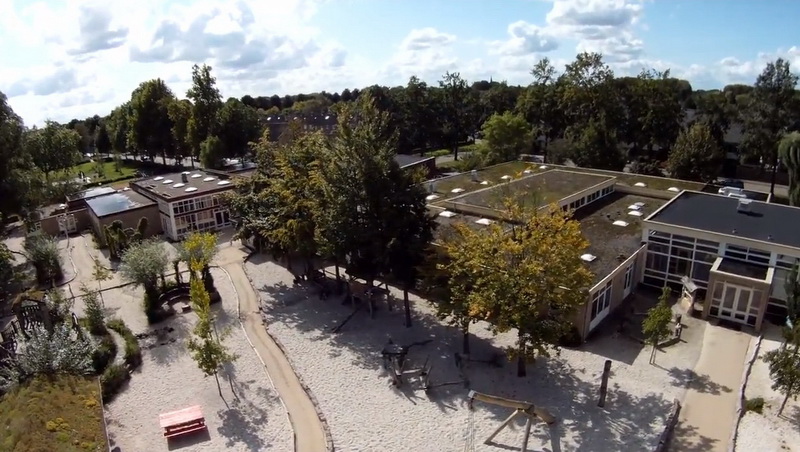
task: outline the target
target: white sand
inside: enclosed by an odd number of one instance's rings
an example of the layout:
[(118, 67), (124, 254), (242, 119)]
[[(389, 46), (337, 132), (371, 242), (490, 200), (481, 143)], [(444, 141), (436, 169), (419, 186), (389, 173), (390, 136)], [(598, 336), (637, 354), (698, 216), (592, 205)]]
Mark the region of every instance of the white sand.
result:
[[(350, 308), (334, 299), (323, 301), (301, 289), (292, 287), (292, 277), (285, 269), (257, 255), (246, 267), (263, 301), (270, 333), (283, 343), (296, 370), (317, 398), (330, 426), (337, 451), (463, 451), (468, 427), (473, 424), (475, 450), (495, 451), (499, 449), (481, 443), (512, 411), (508, 409), (490, 406), (477, 402), (471, 415), (465, 404), (467, 390), (460, 385), (435, 388), (429, 397), (423, 391), (391, 388), (379, 354), (389, 336), (399, 345), (427, 339), (435, 341), (420, 348), (413, 348), (409, 356), (413, 363), (422, 364), (427, 355), (433, 364), (432, 383), (457, 380), (453, 354), (461, 348), (461, 334), (436, 320), (426, 302), (413, 297), (414, 326), (408, 330), (402, 326), (402, 310), (387, 312), (384, 304), (373, 321), (362, 311), (337, 335), (328, 332), (350, 313)], [(472, 389), (500, 396), (532, 401), (550, 410), (560, 421), (552, 431), (542, 424), (534, 425), (528, 450), (566, 451), (579, 449), (596, 451), (649, 450), (657, 441), (673, 399), (683, 397), (686, 373), (695, 365), (699, 352), (699, 342), (674, 345), (658, 356), (658, 366), (648, 365), (649, 351), (626, 339), (605, 337), (587, 344), (581, 351), (563, 350), (559, 358), (541, 359), (528, 367), (528, 378), (517, 378), (515, 363), (508, 363), (499, 369), (473, 363), (469, 374)], [(514, 343), (514, 335), (506, 334), (493, 338), (483, 325), (473, 326), (471, 341), (473, 358), (484, 357)], [(614, 359), (605, 410), (596, 406), (601, 373), (606, 356)], [(519, 449), (522, 436), (521, 424), (500, 434), (495, 440), (498, 444)]]
[(763, 397), (765, 401), (765, 406), (762, 414), (751, 412), (746, 413), (739, 426), (737, 442), (737, 451), (800, 451), (800, 402), (789, 399), (781, 417), (776, 414), (784, 397), (778, 392), (771, 389), (772, 382), (769, 373), (768, 365), (762, 359), (766, 352), (776, 349), (781, 345), (780, 334), (778, 327), (770, 325), (762, 342), (759, 357), (755, 362), (747, 384), (746, 393), (747, 398)]
[[(217, 325), (220, 331), (230, 327), (231, 334), (224, 342), (240, 358), (231, 366), (234, 385), (239, 401), (233, 396), (226, 376), (220, 376), (224, 400), (220, 396), (213, 377), (204, 378), (186, 349), (184, 341), (196, 319), (196, 314), (178, 314), (172, 319), (157, 325), (158, 329), (167, 326), (176, 329), (162, 338), (158, 343), (167, 343), (144, 351), (144, 362), (140, 370), (134, 372), (128, 386), (112, 401), (106, 405), (106, 413), (109, 423), (109, 434), (113, 445), (119, 446), (122, 452), (165, 451), (179, 447), (185, 451), (261, 451), (266, 450), (287, 451), (292, 449), (292, 431), (280, 402), (254, 352), (249, 345), (237, 320), (237, 300), (231, 284), (225, 273), (217, 269), (211, 269), (223, 301), (213, 308), (217, 315)], [(158, 414), (194, 405), (201, 405), (208, 427), (208, 434), (193, 435), (168, 443), (163, 437), (158, 422)], [(126, 297), (122, 289), (119, 297), (106, 295), (106, 305), (122, 316), (134, 331), (142, 331), (141, 324), (146, 323), (140, 304)], [(154, 341), (149, 338), (143, 341), (143, 346)], [(167, 342), (174, 337), (174, 343)]]

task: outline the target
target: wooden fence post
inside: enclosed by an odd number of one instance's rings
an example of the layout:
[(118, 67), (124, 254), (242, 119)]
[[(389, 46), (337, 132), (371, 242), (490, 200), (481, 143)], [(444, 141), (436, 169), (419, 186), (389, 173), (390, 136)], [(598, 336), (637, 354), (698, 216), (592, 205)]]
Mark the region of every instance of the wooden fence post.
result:
[(602, 380), (600, 390), (600, 399), (598, 403), (598, 407), (604, 407), (605, 402), (607, 393), (608, 384), (608, 380), (610, 373), (612, 360), (605, 360), (604, 368), (602, 376)]

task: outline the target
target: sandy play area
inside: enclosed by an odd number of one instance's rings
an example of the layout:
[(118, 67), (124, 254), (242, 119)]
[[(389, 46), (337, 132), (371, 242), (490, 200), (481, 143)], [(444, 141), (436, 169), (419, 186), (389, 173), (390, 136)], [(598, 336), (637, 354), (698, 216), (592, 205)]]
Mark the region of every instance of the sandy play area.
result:
[[(247, 341), (237, 319), (237, 296), (226, 274), (221, 269), (211, 269), (222, 298), (221, 305), (214, 306), (219, 330), (230, 329), (231, 334), (224, 343), (240, 358), (220, 377), (223, 395), (221, 398), (213, 377), (205, 378), (187, 352), (185, 342), (197, 317), (194, 313), (180, 314), (156, 326), (156, 332), (139, 341), (143, 351), (143, 366), (133, 374), (129, 384), (115, 399), (106, 405), (106, 413), (112, 445), (120, 448), (120, 452), (163, 451), (179, 448), (186, 451), (292, 451), (292, 431), (281, 403), (270, 384), (263, 367)], [(158, 424), (158, 414), (200, 404), (208, 426), (208, 434), (190, 435), (167, 443)], [(136, 311), (129, 307), (141, 299), (127, 293), (131, 288), (106, 291), (106, 305), (111, 310), (118, 309), (135, 332), (142, 332), (141, 325), (146, 323), (141, 307)], [(139, 322), (129, 320), (135, 311), (141, 318)], [(235, 397), (228, 379), (232, 379)]]
[(768, 351), (778, 349), (781, 344), (780, 329), (770, 324), (764, 335), (759, 353), (759, 357), (754, 363), (750, 377), (747, 382), (746, 395), (748, 399), (762, 397), (765, 402), (763, 413), (747, 412), (742, 419), (738, 429), (737, 450), (744, 451), (800, 451), (800, 402), (789, 400), (781, 416), (776, 415), (784, 396), (771, 389), (772, 382), (770, 378), (768, 365), (762, 358)]
[[(466, 443), (474, 444), (474, 450), (493, 451), (521, 447), (522, 423), (502, 432), (491, 447), (481, 443), (510, 414), (512, 410), (475, 402), (475, 411), (466, 410), (467, 391), (461, 384), (432, 389), (429, 395), (410, 384), (400, 390), (391, 386), (380, 353), (389, 338), (402, 345), (431, 339), (427, 345), (412, 348), (408, 358), (419, 367), (427, 358), (432, 364), (431, 383), (453, 382), (459, 379), (453, 354), (461, 349), (461, 333), (436, 320), (427, 302), (413, 297), (414, 327), (406, 329), (402, 324), (402, 310), (387, 311), (384, 304), (372, 320), (366, 312), (359, 312), (337, 335), (330, 331), (353, 310), (335, 297), (322, 301), (302, 287), (293, 287), (290, 272), (258, 255), (245, 265), (262, 299), (269, 332), (282, 342), (296, 371), (314, 393), (329, 424), (337, 451), (391, 451), (414, 450), (463, 451)], [(531, 432), (529, 450), (565, 451), (576, 450), (608, 451), (650, 450), (656, 443), (673, 400), (681, 396), (699, 352), (698, 344), (678, 344), (659, 354), (657, 366), (648, 365), (649, 350), (630, 340), (608, 335), (593, 340), (579, 351), (566, 349), (557, 357), (539, 360), (528, 367), (527, 378), (516, 377), (514, 364), (507, 362), (500, 368), (474, 362), (468, 372), (471, 388), (489, 394), (534, 402), (550, 410), (559, 420), (554, 428), (538, 423)], [(483, 325), (475, 325), (471, 339), (473, 358), (488, 358), (514, 343), (513, 335), (492, 336)], [(604, 409), (596, 405), (604, 360), (613, 359), (608, 398)]]

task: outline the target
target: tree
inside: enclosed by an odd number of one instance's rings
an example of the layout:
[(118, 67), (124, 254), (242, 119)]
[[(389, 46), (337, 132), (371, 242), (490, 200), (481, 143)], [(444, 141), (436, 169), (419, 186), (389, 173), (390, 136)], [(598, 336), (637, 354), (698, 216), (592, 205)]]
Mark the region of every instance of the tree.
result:
[(46, 121), (45, 127), (41, 129), (33, 128), (26, 134), (25, 143), (34, 163), (44, 174), (47, 180), (54, 171), (65, 169), (77, 163), (80, 157), (80, 136), (76, 131), (67, 129), (52, 121)]
[(85, 307), (84, 311), (88, 325), (89, 330), (91, 334), (96, 335), (104, 334), (106, 331), (104, 315), (102, 307), (98, 298), (98, 292), (93, 292), (83, 283), (80, 288)]
[(171, 157), (174, 148), (172, 132), (173, 124), (168, 110), (175, 98), (172, 92), (162, 79), (154, 79), (142, 83), (132, 94), (130, 103), (129, 130), (129, 139), (139, 150), (146, 151), (152, 160), (160, 152), (165, 166), (168, 151)]
[(675, 178), (705, 182), (712, 182), (718, 174), (721, 162), (724, 156), (723, 152), (707, 125), (703, 123), (695, 123), (687, 130), (681, 132), (667, 160), (667, 169), (671, 176)]
[(122, 260), (119, 270), (123, 278), (137, 285), (141, 285), (145, 291), (145, 309), (147, 313), (152, 313), (158, 309), (158, 277), (164, 273), (169, 263), (169, 256), (160, 242), (153, 240), (146, 240), (132, 245), (122, 255)]
[(4, 366), (0, 366), (0, 389), (5, 390), (25, 382), (38, 375), (53, 376), (61, 374), (86, 375), (93, 371), (92, 356), (95, 350), (94, 344), (89, 340), (75, 338), (71, 327), (66, 323), (55, 324), (52, 334), (42, 326), (37, 324), (28, 329), (28, 337), (21, 337), (15, 357), (7, 360)]
[(93, 261), (93, 265), (92, 276), (98, 284), (98, 291), (103, 306), (105, 306), (104, 301), (101, 284), (104, 281), (111, 279), (112, 277), (110, 270), (103, 266), (99, 260), (95, 258)]
[(471, 101), (471, 91), (466, 80), (462, 79), (459, 73), (453, 73), (447, 72), (439, 82), (442, 108), (443, 134), (454, 153), (454, 159), (458, 161), (458, 143), (467, 136), (474, 112)]
[(205, 139), (200, 148), (200, 159), (202, 166), (206, 168), (217, 169), (221, 168), (223, 166), (226, 153), (226, 149), (224, 143), (217, 137), (212, 135)]
[(631, 143), (638, 150), (644, 150), (649, 158), (659, 160), (654, 154), (654, 149), (658, 148), (663, 151), (669, 149), (675, 141), (681, 129), (683, 120), (683, 110), (674, 81), (669, 75), (669, 70), (662, 72), (651, 70), (643, 70), (633, 81), (630, 87), (631, 95), (625, 102), (628, 120), (624, 136), (627, 142)]
[[(234, 361), (237, 356), (229, 352), (221, 342), (229, 333), (225, 331), (215, 339), (213, 335), (214, 326), (210, 306), (210, 298), (200, 278), (193, 278), (190, 282), (190, 298), (195, 312), (198, 316), (198, 320), (193, 330), (194, 337), (187, 340), (187, 347), (200, 370), (207, 376), (214, 375), (220, 396), (222, 396), (218, 373), (224, 364)], [(195, 261), (189, 265), (193, 272), (200, 272), (202, 265)], [(232, 392), (233, 390), (232, 382), (229, 378)]]
[(544, 152), (545, 161), (549, 163), (548, 154), (548, 147), (550, 142), (563, 134), (564, 125), (563, 112), (559, 107), (559, 88), (556, 83), (559, 79), (556, 70), (548, 58), (540, 59), (531, 71), (534, 80), (521, 94), (517, 101), (516, 112), (524, 116), (532, 127), (536, 138), (540, 137), (544, 138)]
[[(214, 291), (214, 285), (213, 278), (210, 272), (210, 264), (217, 251), (217, 237), (214, 233), (204, 232), (200, 233), (196, 232), (191, 232), (178, 249), (179, 259), (185, 262), (190, 270), (190, 280), (195, 279), (199, 276), (203, 279), (205, 290), (210, 293)], [(198, 265), (199, 271), (194, 271), (194, 265)]]
[(788, 344), (786, 346), (767, 352), (763, 359), (769, 365), (770, 375), (773, 381), (772, 389), (785, 395), (778, 412), (778, 416), (781, 415), (789, 398), (796, 400), (798, 395), (800, 395), (800, 356), (797, 344)]
[(610, 129), (600, 120), (591, 118), (583, 128), (570, 128), (567, 135), (572, 148), (570, 156), (575, 164), (582, 167), (597, 168), (617, 171), (621, 171), (625, 167), (626, 160), (621, 150), (614, 130)]
[(218, 125), (217, 135), (223, 143), (226, 151), (226, 156), (230, 158), (240, 158), (245, 157), (248, 149), (248, 144), (258, 139), (261, 128), (256, 110), (244, 104), (236, 98), (230, 98), (218, 111), (216, 120)]
[(56, 240), (41, 233), (30, 234), (25, 240), (24, 247), (28, 258), (35, 269), (37, 281), (41, 284), (50, 284), (55, 285), (55, 282), (60, 281), (63, 277), (62, 258)]
[(669, 326), (672, 319), (672, 311), (668, 303), (671, 292), (670, 288), (665, 286), (663, 289), (657, 305), (649, 309), (647, 315), (642, 324), (642, 331), (648, 343), (652, 345), (650, 360), (651, 365), (655, 363), (656, 354), (659, 344), (669, 336), (670, 332)]
[(745, 132), (745, 140), (751, 144), (750, 148), (752, 153), (761, 158), (763, 164), (769, 162), (773, 169), (770, 193), (774, 198), (774, 187), (778, 161), (778, 143), (782, 136), (788, 129), (793, 119), (791, 108), (794, 102), (795, 88), (798, 81), (798, 76), (791, 72), (790, 63), (780, 58), (773, 62), (768, 63), (756, 81), (751, 96), (751, 101), (744, 112)]
[(15, 262), (14, 256), (5, 243), (0, 243), (0, 303), (10, 295), (12, 286), (16, 279)]
[(438, 317), (453, 326), (460, 328), (462, 335), (462, 354), (470, 356), (469, 325), (479, 319), (470, 310), (468, 295), (472, 290), (471, 276), (467, 268), (460, 263), (469, 260), (474, 251), (465, 249), (469, 246), (474, 246), (480, 243), (459, 234), (469, 229), (463, 228), (453, 229), (438, 249), (434, 248), (429, 250), (424, 266), (424, 275), (422, 281), (422, 288), (427, 297), (434, 305)]
[(782, 138), (779, 145), (779, 155), (781, 161), (787, 169), (789, 174), (789, 201), (791, 206), (800, 206), (800, 132), (791, 132)]
[(179, 100), (175, 99), (168, 107), (168, 113), (172, 123), (172, 134), (176, 150), (176, 159), (181, 160), (187, 156), (191, 156), (192, 166), (194, 163), (194, 159), (192, 153), (192, 148), (188, 130), (193, 108), (191, 101), (185, 99)]
[(131, 111), (130, 102), (126, 102), (112, 111), (108, 118), (109, 127), (111, 131), (112, 148), (120, 154), (124, 154), (131, 150), (136, 156), (138, 149), (129, 143), (130, 127), (130, 121)]
[(454, 266), (463, 266), (464, 276), (473, 284), (466, 296), (467, 310), (474, 319), (487, 321), (495, 333), (517, 329), (517, 348), (508, 351), (518, 360), (518, 376), (526, 376), (525, 362), (538, 354), (546, 356), (570, 330), (575, 310), (586, 303), (586, 290), (591, 284), (592, 276), (579, 257), (588, 244), (582, 236), (578, 222), (570, 218), (569, 213), (553, 205), (544, 212), (523, 208), (508, 201), (503, 215), (511, 226), (511, 232), (495, 222), (481, 230), (474, 230), (463, 224), (456, 224), (455, 229), (463, 244), (461, 251), (448, 248)]
[(0, 215), (7, 218), (10, 214), (19, 212), (27, 207), (34, 208), (38, 203), (32, 200), (35, 196), (31, 187), (38, 183), (36, 175), (31, 169), (33, 166), (30, 155), (23, 144), (24, 126), (21, 119), (8, 104), (6, 95), (0, 92)]
[(108, 132), (108, 130), (105, 124), (101, 124), (98, 129), (97, 136), (95, 143), (96, 149), (99, 154), (109, 154), (112, 149), (112, 145), (111, 138)]
[(529, 149), (531, 144), (530, 127), (524, 118), (506, 110), (505, 113), (492, 115), (483, 125), (482, 130), (485, 142), (487, 155), (487, 163), (492, 164), (504, 162), (518, 159), (521, 153)]
[(222, 97), (216, 86), (216, 80), (211, 74), (211, 67), (204, 64), (203, 66), (193, 65), (192, 70), (192, 86), (187, 92), (187, 96), (192, 102), (192, 112), (187, 129), (189, 141), (196, 156), (200, 154), (201, 144), (211, 135), (215, 135), (217, 113), (222, 105)]

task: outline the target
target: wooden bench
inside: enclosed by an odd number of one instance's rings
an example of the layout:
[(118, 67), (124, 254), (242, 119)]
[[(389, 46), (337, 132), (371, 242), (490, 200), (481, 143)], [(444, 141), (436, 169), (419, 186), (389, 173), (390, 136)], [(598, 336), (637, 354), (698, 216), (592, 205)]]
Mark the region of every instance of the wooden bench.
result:
[(193, 406), (187, 408), (159, 415), (160, 426), (164, 431), (164, 437), (170, 438), (206, 429), (205, 420), (200, 406)]

